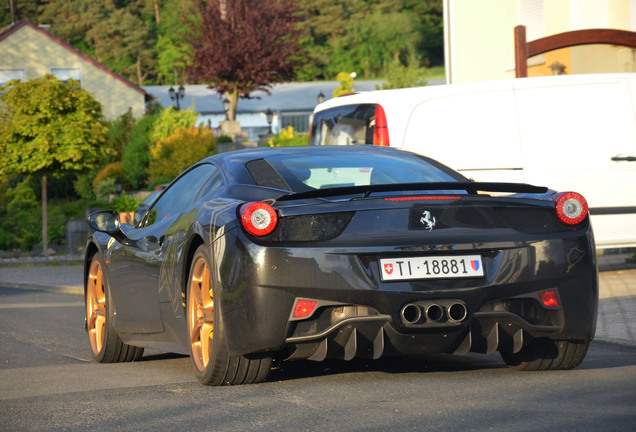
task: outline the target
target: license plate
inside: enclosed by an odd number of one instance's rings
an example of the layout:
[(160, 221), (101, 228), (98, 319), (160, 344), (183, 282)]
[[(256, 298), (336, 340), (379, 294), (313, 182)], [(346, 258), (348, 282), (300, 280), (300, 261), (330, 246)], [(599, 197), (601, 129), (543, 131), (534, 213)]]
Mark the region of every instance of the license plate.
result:
[(478, 277), (484, 275), (481, 256), (477, 255), (463, 255), (457, 256), (415, 257), (388, 259), (380, 259), (380, 266), (381, 278), (383, 281), (398, 280), (442, 278), (453, 278)]

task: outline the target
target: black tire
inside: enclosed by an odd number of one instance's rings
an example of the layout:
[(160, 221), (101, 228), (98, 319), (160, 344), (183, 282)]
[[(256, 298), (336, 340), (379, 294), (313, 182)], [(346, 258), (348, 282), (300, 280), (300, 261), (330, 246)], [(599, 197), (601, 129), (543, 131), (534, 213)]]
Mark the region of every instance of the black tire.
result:
[(92, 354), (96, 361), (102, 363), (128, 362), (138, 360), (143, 354), (144, 348), (124, 344), (112, 326), (113, 314), (111, 306), (110, 288), (104, 270), (104, 263), (101, 255), (98, 251), (92, 258), (87, 277), (87, 284), (85, 294), (85, 303), (87, 330)]
[(583, 360), (587, 352), (589, 346), (589, 342), (577, 341), (555, 341), (548, 339), (535, 339), (528, 345), (522, 348), (520, 352), (515, 354), (502, 352), (500, 353), (505, 363), (510, 367), (517, 370), (530, 371), (563, 370), (571, 369), (577, 367)]
[(226, 343), (220, 306), (214, 299), (219, 297), (218, 289), (212, 281), (210, 271), (212, 264), (209, 248), (201, 244), (194, 254), (187, 285), (186, 296), (186, 310), (190, 357), (196, 377), (203, 385), (232, 385), (257, 383), (265, 380), (271, 368), (272, 360), (271, 356), (234, 356), (229, 354)]

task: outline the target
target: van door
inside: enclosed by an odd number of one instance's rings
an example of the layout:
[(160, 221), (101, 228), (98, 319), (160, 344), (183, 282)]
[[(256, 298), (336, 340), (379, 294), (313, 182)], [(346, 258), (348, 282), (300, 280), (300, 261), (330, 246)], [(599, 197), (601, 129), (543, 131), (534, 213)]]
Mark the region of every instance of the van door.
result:
[(636, 183), (636, 161), (630, 162), (630, 156), (636, 156), (636, 121), (628, 81), (624, 76), (613, 78), (573, 76), (571, 80), (539, 85), (536, 81), (517, 80), (515, 91), (521, 138), (525, 181), (562, 191), (571, 190), (582, 193), (588, 201), (597, 247), (603, 248), (636, 246), (636, 193), (632, 190)]
[(424, 101), (414, 108), (409, 120), (402, 148), (428, 156), (459, 171), (467, 177), (480, 181), (523, 182), (522, 162), (516, 113), (514, 109), (514, 95), (512, 91), (512, 83), (499, 83), (491, 89), (486, 88), (489, 84), (484, 83), (485, 90), (468, 90), (466, 86), (448, 86), (449, 90), (463, 93), (441, 95)]

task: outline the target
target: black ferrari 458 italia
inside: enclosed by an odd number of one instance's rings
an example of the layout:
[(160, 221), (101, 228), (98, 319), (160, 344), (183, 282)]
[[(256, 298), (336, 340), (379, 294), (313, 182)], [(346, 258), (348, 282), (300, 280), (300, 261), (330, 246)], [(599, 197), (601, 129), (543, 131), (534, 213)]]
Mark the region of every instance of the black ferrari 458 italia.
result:
[(431, 159), (397, 149), (368, 146), (261, 148), (214, 155), (188, 168), (163, 191), (136, 226), (121, 224), (115, 212), (96, 212), (87, 221), (95, 231), (87, 243), (85, 269), (87, 327), (92, 352), (99, 363), (139, 360), (144, 348), (189, 354), (198, 380), (207, 385), (221, 385), (263, 382), (274, 359), (345, 359), (398, 355), (492, 353), (498, 350), (506, 364), (520, 370), (572, 369), (582, 361), (595, 331), (598, 297), (598, 282), (594, 243), (585, 200), (578, 192), (559, 192), (524, 184), (474, 182)]

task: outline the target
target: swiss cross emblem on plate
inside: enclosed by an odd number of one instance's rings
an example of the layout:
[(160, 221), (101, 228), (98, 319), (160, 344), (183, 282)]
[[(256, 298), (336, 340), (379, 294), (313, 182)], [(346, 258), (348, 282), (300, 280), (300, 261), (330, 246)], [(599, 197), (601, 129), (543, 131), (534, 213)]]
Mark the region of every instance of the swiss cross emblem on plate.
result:
[(389, 263), (390, 264), (384, 264), (384, 269), (385, 273), (390, 274), (388, 275), (392, 274), (393, 270), (393, 265)]

